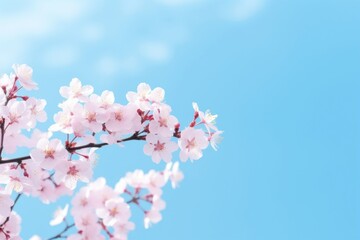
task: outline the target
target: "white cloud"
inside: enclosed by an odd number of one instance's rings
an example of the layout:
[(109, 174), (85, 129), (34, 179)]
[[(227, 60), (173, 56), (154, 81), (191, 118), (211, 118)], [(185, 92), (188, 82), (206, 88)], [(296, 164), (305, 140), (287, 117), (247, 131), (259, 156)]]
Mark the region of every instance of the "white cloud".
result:
[(141, 44), (139, 47), (140, 54), (145, 58), (152, 61), (157, 62), (166, 62), (171, 56), (170, 50), (169, 46), (165, 43), (159, 42), (148, 42)]
[(16, 11), (9, 11), (1, 13), (0, 25), (1, 39), (0, 51), (2, 60), (0, 64), (10, 66), (15, 62), (26, 59), (28, 55), (32, 55), (32, 60), (36, 55), (31, 53), (35, 43), (43, 41), (52, 36), (52, 34), (58, 34), (60, 29), (66, 29), (66, 25), (80, 17), (89, 9), (90, 5), (86, 5), (86, 1), (70, 1), (72, 0), (56, 1), (53, 0), (45, 1), (36, 0), (38, 1), (32, 1), (30, 5), (26, 5), (16, 8)]
[(135, 73), (139, 71), (141, 66), (139, 57), (134, 56), (130, 56), (124, 57), (120, 59), (110, 56), (102, 56), (95, 64), (95, 68), (97, 72), (100, 76), (111, 77), (112, 77), (118, 74), (126, 75)]
[(69, 45), (70, 46), (58, 46), (48, 50), (49, 51), (45, 51), (43, 58), (43, 62), (45, 66), (54, 67), (60, 67), (69, 66), (77, 61), (79, 57), (79, 51), (78, 49), (74, 47)]
[(229, 5), (228, 6), (223, 13), (227, 19), (235, 21), (243, 21), (248, 19), (252, 17), (256, 14), (262, 9), (265, 4), (265, 0), (236, 0), (238, 1), (234, 1)]
[(98, 24), (88, 24), (82, 29), (82, 33), (81, 35), (84, 40), (88, 42), (97, 42), (101, 40), (103, 36), (103, 27)]
[(203, 0), (156, 0), (156, 1), (165, 5), (171, 6), (175, 6), (173, 7), (184, 5), (188, 5), (201, 2)]

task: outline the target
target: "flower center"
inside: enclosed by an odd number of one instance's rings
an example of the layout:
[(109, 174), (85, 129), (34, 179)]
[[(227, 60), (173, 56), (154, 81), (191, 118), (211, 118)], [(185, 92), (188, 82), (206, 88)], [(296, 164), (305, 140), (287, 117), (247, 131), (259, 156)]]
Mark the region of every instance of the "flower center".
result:
[(49, 158), (54, 159), (54, 155), (55, 151), (54, 149), (46, 148), (44, 152), (45, 154), (45, 158)]
[(192, 140), (187, 140), (187, 144), (186, 147), (188, 150), (189, 151), (194, 148), (196, 147), (196, 143), (195, 138), (190, 139)]
[(76, 176), (79, 171), (79, 170), (76, 169), (76, 166), (72, 166), (70, 167), (69, 168), (69, 169), (67, 173), (67, 175), (69, 175)]
[(154, 144), (154, 151), (162, 151), (165, 147), (165, 143), (160, 143), (158, 140), (156, 144)]
[(161, 118), (160, 116), (158, 123), (159, 121), (160, 127), (168, 127), (167, 124), (167, 119), (165, 118)]
[(119, 213), (117, 208), (116, 207), (112, 207), (114, 208), (110, 209), (110, 216), (114, 217)]

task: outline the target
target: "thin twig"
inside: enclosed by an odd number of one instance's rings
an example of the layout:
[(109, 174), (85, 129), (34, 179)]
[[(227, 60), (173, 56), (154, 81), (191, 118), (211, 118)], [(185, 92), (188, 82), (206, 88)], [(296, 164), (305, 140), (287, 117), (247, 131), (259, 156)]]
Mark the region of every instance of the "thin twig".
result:
[[(11, 210), (10, 212), (14, 211), (13, 210), (13, 209), (18, 201), (22, 194), (20, 193), (19, 192), (14, 201), (14, 203), (11, 207), (10, 210)], [(9, 215), (5, 220), (0, 226), (0, 228), (2, 227), (9, 221), (10, 217)]]
[(52, 237), (48, 238), (48, 240), (51, 240), (61, 238), (66, 238), (66, 237), (62, 235), (66, 232), (67, 232), (67, 231), (75, 226), (74, 222), (73, 224), (67, 225), (69, 224), (66, 224), (65, 228), (58, 234)]

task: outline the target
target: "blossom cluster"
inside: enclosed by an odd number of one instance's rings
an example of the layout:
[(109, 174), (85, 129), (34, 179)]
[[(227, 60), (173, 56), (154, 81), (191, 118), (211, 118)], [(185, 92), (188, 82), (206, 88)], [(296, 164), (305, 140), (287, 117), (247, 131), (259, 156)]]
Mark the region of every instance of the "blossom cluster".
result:
[[(101, 234), (102, 230), (111, 240), (126, 240), (129, 232), (135, 229), (135, 224), (130, 221), (131, 214), (130, 205), (138, 206), (144, 214), (144, 224), (147, 229), (151, 223), (157, 223), (162, 219), (160, 211), (165, 208), (165, 202), (161, 199), (162, 187), (170, 180), (174, 188), (182, 179), (183, 175), (178, 168), (178, 163), (173, 164), (169, 163), (164, 171), (157, 171), (151, 170), (146, 174), (141, 170), (137, 170), (130, 172), (116, 184), (114, 188), (106, 185), (106, 178), (100, 178), (84, 187), (80, 189), (73, 199), (71, 212), (77, 232), (68, 236), (68, 240), (73, 240), (86, 239), (91, 240), (106, 239)], [(56, 225), (61, 223), (65, 220), (68, 210), (68, 205), (65, 208), (55, 212), (54, 218), (49, 224)]]
[[(78, 78), (72, 79), (69, 86), (60, 87), (60, 94), (65, 100), (59, 104), (60, 110), (54, 117), (54, 122), (46, 132), (36, 128), (38, 122), (45, 122), (47, 118), (44, 108), (47, 101), (19, 94), (21, 89), (32, 90), (37, 88), (37, 84), (32, 81), (32, 70), (28, 65), (13, 65), (14, 72), (9, 75), (3, 75), (0, 80), (0, 240), (19, 239), (21, 218), (14, 210), (14, 206), (21, 195), (37, 197), (45, 203), (55, 202), (60, 196), (73, 194), (79, 182), (89, 183), (76, 193), (72, 201), (72, 213), (78, 233), (68, 236), (68, 239), (102, 239), (101, 234), (105, 232), (112, 239), (127, 239), (127, 233), (135, 227), (129, 220), (131, 215), (130, 203), (138, 207), (144, 212), (144, 224), (146, 228), (162, 219), (160, 211), (165, 208), (165, 203), (162, 199), (162, 188), (169, 180), (174, 188), (184, 175), (179, 171), (179, 162), (173, 163), (174, 154), (178, 151), (179, 159), (183, 162), (197, 160), (201, 158), (205, 149), (210, 145), (216, 150), (222, 134), (215, 125), (216, 115), (201, 111), (196, 103), (193, 103), (194, 114), (189, 124), (182, 128), (178, 120), (172, 113), (171, 107), (164, 102), (165, 91), (158, 87), (153, 89), (146, 83), (139, 84), (136, 92), (126, 93), (127, 102), (122, 104), (115, 101), (115, 94), (110, 91), (104, 91), (98, 96), (91, 85), (83, 85)], [(112, 144), (123, 145), (126, 141), (144, 141), (143, 152), (157, 164), (165, 162), (167, 167), (162, 172), (152, 170), (145, 174), (141, 169), (129, 173), (113, 188), (107, 186), (104, 177), (91, 183), (97, 156), (96, 149)], [(59, 211), (57, 219), (53, 221), (52, 226), (64, 221), (68, 207)], [(29, 148), (29, 156), (13, 157), (19, 147)]]

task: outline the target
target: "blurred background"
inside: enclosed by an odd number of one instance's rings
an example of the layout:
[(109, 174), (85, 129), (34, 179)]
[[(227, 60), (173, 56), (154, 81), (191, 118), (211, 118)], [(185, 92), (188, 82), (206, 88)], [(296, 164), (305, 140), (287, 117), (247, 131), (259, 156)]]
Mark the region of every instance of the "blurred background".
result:
[[(353, 240), (360, 238), (359, 146), (360, 98), (360, 2), (356, 0), (324, 1), (223, 0), (219, 1), (191, 0), (71, 1), (13, 1), (0, 4), (0, 69), (2, 73), (10, 73), (12, 63), (26, 63), (34, 68), (34, 78), (40, 89), (34, 95), (46, 99), (49, 121), (58, 110), (57, 105), (62, 100), (58, 92), (60, 86), (68, 84), (73, 77), (78, 77), (85, 84), (93, 85), (97, 94), (106, 89), (114, 91), (119, 102), (124, 103), (126, 91), (135, 90), (139, 82), (147, 82), (153, 87), (162, 86), (166, 91), (166, 102), (172, 106), (175, 114), (184, 125), (190, 122), (193, 112), (191, 104), (195, 100), (203, 110), (209, 109), (219, 115), (217, 125), (224, 131), (224, 139), (217, 153), (209, 148), (199, 162), (182, 164), (185, 178), (177, 190), (165, 189), (164, 198), (167, 202), (167, 208), (163, 213), (163, 221), (146, 231), (143, 226), (140, 212), (134, 209), (134, 220), (137, 224), (136, 230), (129, 235), (129, 239), (149, 239), (196, 240), (200, 239), (259, 240)], [(124, 148), (112, 147), (98, 151), (100, 158), (94, 177), (106, 175), (111, 185), (127, 172), (139, 168), (147, 170), (151, 168), (162, 169), (165, 164), (155, 165), (142, 152), (142, 143), (126, 143)], [(62, 227), (51, 228), (48, 223), (54, 210), (70, 199), (64, 198), (57, 203), (43, 206), (37, 199), (22, 198), (16, 209), (23, 217), (22, 235), (25, 240), (36, 233), (46, 238), (58, 232)], [(45, 130), (52, 121), (41, 126)]]

